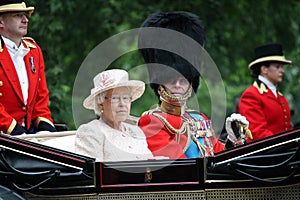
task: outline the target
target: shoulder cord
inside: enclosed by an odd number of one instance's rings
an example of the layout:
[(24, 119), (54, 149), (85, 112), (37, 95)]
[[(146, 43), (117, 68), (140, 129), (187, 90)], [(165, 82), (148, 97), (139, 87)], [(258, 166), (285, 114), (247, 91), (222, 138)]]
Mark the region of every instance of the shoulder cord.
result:
[(175, 134), (176, 136), (175, 135), (176, 139), (176, 143), (177, 141), (179, 144), (180, 139), (179, 135), (185, 133), (187, 130), (188, 121), (187, 123), (185, 120), (179, 129), (175, 129), (165, 118), (157, 113), (153, 112), (152, 115), (158, 118), (165, 126), (171, 134)]
[[(206, 151), (203, 145), (200, 143), (195, 135), (196, 134), (191, 134), (190, 132), (190, 137), (191, 137), (198, 147), (198, 148), (203, 156), (207, 155)], [(185, 113), (189, 116), (184, 116), (184, 118), (188, 121), (189, 121), (190, 126), (195, 126), (191, 123), (193, 123), (193, 117), (190, 116), (188, 112)]]
[(201, 154), (203, 157), (207, 155), (205, 148), (203, 146), (194, 135), (191, 135), (191, 136), (193, 140), (197, 145), (201, 153)]
[(157, 113), (154, 112), (151, 114), (161, 120), (165, 126), (169, 131), (170, 133), (175, 134), (176, 134), (176, 139), (175, 139), (179, 144), (180, 139), (179, 135), (184, 133), (187, 132), (187, 141), (186, 145), (183, 150), (185, 152), (187, 149), (190, 143), (191, 138), (197, 145), (200, 151), (203, 156), (207, 154), (204, 152), (206, 152), (204, 147), (203, 146), (197, 139), (192, 133), (191, 135), (191, 131), (188, 125), (190, 124), (189, 119), (188, 121), (184, 121), (180, 128), (181, 129), (176, 129), (162, 116)]

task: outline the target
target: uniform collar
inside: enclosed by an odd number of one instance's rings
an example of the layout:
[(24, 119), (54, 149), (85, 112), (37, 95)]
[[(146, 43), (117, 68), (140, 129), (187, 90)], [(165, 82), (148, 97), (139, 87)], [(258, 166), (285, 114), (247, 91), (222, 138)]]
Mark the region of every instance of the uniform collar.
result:
[(19, 57), (23, 57), (29, 52), (29, 48), (27, 48), (24, 46), (22, 42), (21, 43), (19, 47), (12, 41), (9, 39), (3, 36), (1, 36), (9, 52), (14, 56)]
[[(268, 91), (268, 86), (262, 81), (258, 79), (253, 83), (253, 86), (257, 88), (260, 94), (267, 93)], [(283, 94), (276, 90), (280, 96), (283, 96)]]
[(9, 51), (12, 51), (10, 52), (15, 53), (18, 49), (19, 48), (14, 42), (7, 38), (3, 36), (1, 36), (3, 40)]
[(269, 80), (264, 77), (260, 75), (258, 77), (259, 80), (266, 84), (266, 86), (272, 90), (276, 90), (276, 85), (275, 85), (269, 81)]
[(165, 101), (162, 101), (160, 107), (162, 111), (168, 113), (168, 114), (177, 115), (182, 115), (185, 111), (185, 105), (181, 105), (181, 106), (179, 105), (177, 106), (169, 103)]
[[(21, 44), (26, 48), (24, 49), (28, 48), (26, 49), (32, 48), (36, 48), (38, 47), (34, 44), (35, 42), (32, 38), (28, 37), (24, 37), (22, 38), (22, 42)], [(15, 43), (1, 35), (0, 36), (1, 36), (0, 39), (0, 54), (3, 50), (4, 44), (8, 45), (7, 43), (8, 41), (8, 43), (12, 42), (14, 45)], [(8, 40), (6, 43), (6, 41), (3, 40)], [(17, 48), (17, 45), (16, 46)]]
[(260, 75), (258, 76), (258, 80), (259, 80), (265, 84), (273, 93), (276, 97), (277, 95), (276, 85), (275, 85), (267, 79), (264, 77)]

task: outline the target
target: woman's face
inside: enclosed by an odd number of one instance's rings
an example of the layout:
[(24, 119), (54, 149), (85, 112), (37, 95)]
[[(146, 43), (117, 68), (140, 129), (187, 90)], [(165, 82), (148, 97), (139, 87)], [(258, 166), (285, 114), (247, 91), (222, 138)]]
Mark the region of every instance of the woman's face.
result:
[(105, 99), (102, 105), (103, 107), (102, 119), (107, 123), (108, 123), (114, 127), (127, 119), (130, 113), (132, 96), (128, 87), (120, 87), (108, 90), (106, 94)]
[(283, 78), (284, 71), (283, 66), (283, 64), (274, 62), (270, 63), (269, 67), (262, 66), (262, 75), (275, 85), (278, 83), (282, 82)]
[(185, 77), (181, 76), (173, 80), (171, 80), (169, 81), (164, 84), (166, 92), (170, 95), (172, 96), (179, 97), (183, 96), (187, 91), (190, 85), (188, 80)]

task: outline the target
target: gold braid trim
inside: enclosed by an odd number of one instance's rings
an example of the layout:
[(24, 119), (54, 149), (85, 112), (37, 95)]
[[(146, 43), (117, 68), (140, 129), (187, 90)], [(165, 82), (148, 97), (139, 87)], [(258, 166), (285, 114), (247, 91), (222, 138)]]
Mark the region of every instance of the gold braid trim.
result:
[[(32, 38), (28, 37), (23, 37), (22, 39), (24, 40), (22, 40), (26, 45), (26, 47), (31, 48), (37, 48), (37, 46), (32, 43), (36, 43), (35, 42)], [(27, 41), (28, 40), (30, 41)]]
[(7, 134), (11, 134), (11, 133), (16, 126), (17, 125), (17, 121), (14, 119), (13, 119), (7, 131)]
[(165, 126), (171, 134), (175, 134), (176, 136), (175, 135), (176, 139), (176, 143), (177, 141), (179, 144), (180, 139), (179, 135), (185, 133), (187, 130), (188, 122), (184, 121), (180, 128), (179, 129), (175, 129), (164, 117), (156, 113), (153, 113), (153, 116), (157, 117)]
[(268, 92), (268, 90), (266, 86), (262, 83), (261, 83), (259, 87), (258, 84), (256, 81), (253, 83), (253, 86), (257, 88), (260, 94), (262, 94)]
[(180, 102), (184, 102), (191, 96), (192, 92), (192, 88), (191, 84), (187, 91), (183, 96), (177, 97), (169, 95), (165, 90), (163, 86), (160, 85), (158, 89), (161, 94), (161, 98), (162, 98), (169, 103), (174, 103), (178, 104)]
[(55, 127), (53, 123), (48, 119), (44, 117), (39, 117), (35, 120), (34, 125), (35, 127), (39, 127), (38, 126), (41, 121), (43, 121), (49, 124), (54, 127)]
[(175, 129), (167, 120), (167, 119), (160, 115), (154, 111), (155, 112), (151, 112), (152, 115), (156, 117), (164, 124), (168, 131), (172, 134), (176, 134), (175, 138), (176, 142), (178, 142), (179, 144), (180, 138), (180, 134), (184, 134), (186, 131), (187, 135), (187, 141), (185, 146), (183, 150), (183, 152), (185, 152), (189, 146), (191, 139), (195, 142), (198, 147), (200, 151), (202, 156), (205, 157), (206, 155), (206, 151), (204, 147), (203, 146), (193, 134), (191, 134), (190, 126), (188, 121), (184, 121), (180, 128), (179, 129)]
[(184, 153), (188, 148), (190, 144), (191, 138), (192, 136), (190, 126), (186, 126), (188, 127), (187, 130), (187, 141), (185, 146), (183, 150)]
[(206, 153), (206, 150), (205, 149), (202, 145), (197, 139), (194, 135), (191, 135), (191, 136), (193, 140), (197, 145), (200, 151), (202, 156), (205, 157)]

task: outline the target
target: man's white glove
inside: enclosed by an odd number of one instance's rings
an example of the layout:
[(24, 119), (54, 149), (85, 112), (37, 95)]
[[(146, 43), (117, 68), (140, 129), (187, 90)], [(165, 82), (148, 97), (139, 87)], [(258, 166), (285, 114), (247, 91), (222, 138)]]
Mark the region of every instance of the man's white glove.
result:
[(244, 144), (248, 138), (252, 139), (252, 135), (250, 130), (248, 129), (249, 125), (247, 118), (239, 114), (235, 113), (234, 112), (231, 116), (226, 118), (226, 122), (225, 127), (228, 134), (227, 138), (232, 142), (234, 146)]

